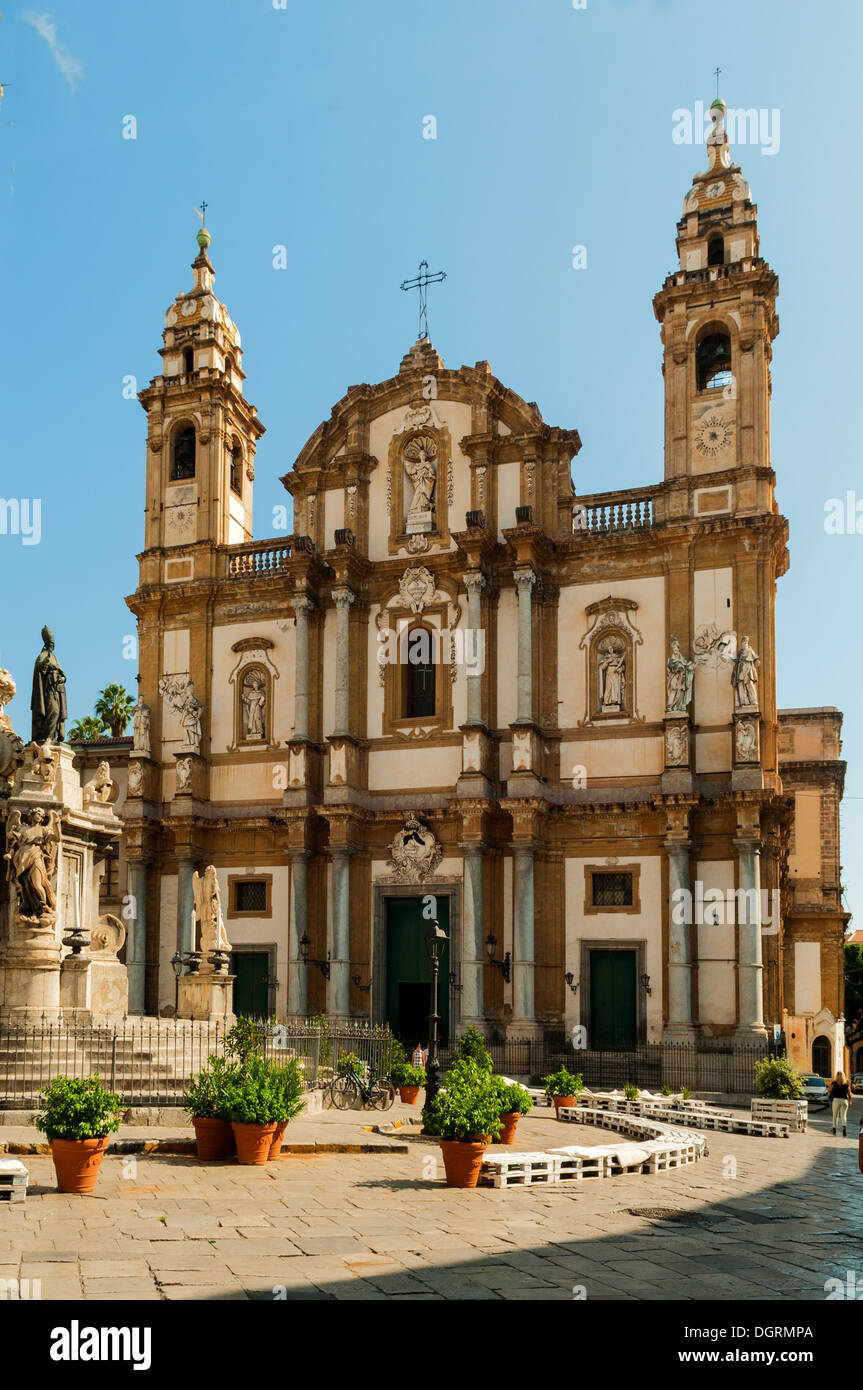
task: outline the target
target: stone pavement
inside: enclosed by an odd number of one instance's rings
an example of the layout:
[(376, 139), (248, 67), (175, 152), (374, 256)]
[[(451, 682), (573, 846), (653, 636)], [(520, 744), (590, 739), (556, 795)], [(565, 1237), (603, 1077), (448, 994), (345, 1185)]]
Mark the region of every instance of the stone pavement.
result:
[[(826, 1115), (813, 1116), (808, 1133), (783, 1140), (710, 1133), (708, 1158), (683, 1170), (550, 1187), (460, 1192), (445, 1188), (438, 1147), (413, 1142), (404, 1153), (290, 1155), (262, 1168), (241, 1168), (233, 1163), (202, 1165), (190, 1157), (155, 1154), (105, 1157), (96, 1191), (90, 1198), (57, 1195), (50, 1157), (27, 1157), (32, 1184), (26, 1203), (0, 1206), (0, 1279), (40, 1280), (42, 1299), (181, 1300), (365, 1299), (652, 1300), (825, 1300), (825, 1280), (853, 1276), (863, 1288), (863, 1175), (857, 1171), (858, 1101), (847, 1140), (831, 1138)], [(573, 1131), (546, 1111), (535, 1111), (522, 1129), (524, 1148), (573, 1142)], [(364, 1123), (417, 1113), (400, 1108), (385, 1116), (350, 1116), (346, 1122), (357, 1133)], [(334, 1134), (345, 1118), (307, 1120), (330, 1125)]]

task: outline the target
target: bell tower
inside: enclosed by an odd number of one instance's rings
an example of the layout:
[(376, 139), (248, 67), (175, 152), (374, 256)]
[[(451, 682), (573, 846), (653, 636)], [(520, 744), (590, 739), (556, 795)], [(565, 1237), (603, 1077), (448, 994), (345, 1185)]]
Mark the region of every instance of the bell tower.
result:
[[(739, 165), (731, 163), (725, 127), (726, 104), (718, 97), (710, 107), (712, 129), (707, 139), (707, 170), (695, 175), (677, 229), (678, 269), (670, 274), (653, 301), (664, 348), (663, 368), (665, 399), (665, 478), (728, 474), (735, 470), (770, 469), (769, 417), (771, 345), (779, 327), (775, 307), (778, 279), (759, 253), (757, 210)], [(765, 485), (741, 490), (752, 510), (772, 509), (772, 475), (760, 475)]]
[[(193, 263), (194, 285), (190, 291), (179, 294), (166, 313), (161, 352), (163, 370), (138, 397), (148, 416), (145, 552), (191, 547), (232, 545), (252, 539), (252, 508), (255, 448), (264, 431), (254, 407), (244, 399), (241, 338), (226, 309), (213, 294), (214, 270), (208, 255), (211, 234), (202, 226), (197, 235), (199, 253)], [(196, 574), (207, 566), (194, 564)]]

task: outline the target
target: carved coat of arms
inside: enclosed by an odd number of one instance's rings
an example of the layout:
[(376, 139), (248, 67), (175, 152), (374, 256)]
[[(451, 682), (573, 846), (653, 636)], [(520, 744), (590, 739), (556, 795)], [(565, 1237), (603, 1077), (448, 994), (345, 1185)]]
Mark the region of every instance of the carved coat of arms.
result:
[(442, 848), (431, 829), (424, 825), (417, 814), (412, 813), (407, 817), (403, 829), (398, 832), (391, 843), (390, 852), (393, 869), (392, 877), (396, 881), (408, 883), (421, 883), (434, 872), (442, 856)]

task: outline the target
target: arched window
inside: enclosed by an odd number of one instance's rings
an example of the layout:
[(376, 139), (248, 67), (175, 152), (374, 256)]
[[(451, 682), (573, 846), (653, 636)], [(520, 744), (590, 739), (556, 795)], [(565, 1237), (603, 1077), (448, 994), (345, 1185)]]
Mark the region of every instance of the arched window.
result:
[(812, 1067), (814, 1072), (823, 1077), (829, 1077), (832, 1073), (832, 1050), (829, 1038), (823, 1035), (814, 1038), (812, 1046)]
[(718, 266), (724, 264), (724, 242), (722, 236), (717, 236), (710, 239), (708, 246), (708, 266)]
[(194, 427), (186, 426), (177, 433), (174, 439), (171, 473), (171, 480), (179, 480), (193, 478), (195, 474), (196, 440)]
[(703, 338), (696, 351), (697, 386), (699, 391), (728, 386), (732, 383), (730, 338), (724, 333), (712, 333)]
[(233, 437), (229, 451), (230, 488), (238, 497), (242, 492), (242, 449), (237, 439)]
[(426, 627), (418, 626), (410, 631), (399, 658), (403, 661), (403, 718), (422, 718), (433, 717), (436, 712), (436, 668), (433, 649), (434, 636)]
[(186, 347), (183, 351), (183, 369), (185, 374), (191, 374), (194, 370), (194, 353), (192, 347)]

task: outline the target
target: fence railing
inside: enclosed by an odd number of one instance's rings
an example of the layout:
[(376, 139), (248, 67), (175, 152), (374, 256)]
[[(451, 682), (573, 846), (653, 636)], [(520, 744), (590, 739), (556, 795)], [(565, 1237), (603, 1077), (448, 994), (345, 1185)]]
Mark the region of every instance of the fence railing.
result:
[[(129, 1021), (113, 1027), (96, 1027), (88, 1023), (62, 1022), (0, 1023), (0, 1109), (33, 1109), (39, 1102), (39, 1091), (59, 1075), (80, 1078), (95, 1074), (129, 1106), (179, 1106), (190, 1078), (202, 1069), (210, 1055), (225, 1056), (227, 1031), (224, 1024), (153, 1019)], [(295, 1058), (299, 1065), (307, 1088), (327, 1083), (342, 1060), (353, 1057), (384, 1072), (390, 1068), (392, 1053), (392, 1036), (388, 1029), (356, 1025), (324, 1027), (304, 1023), (275, 1024), (262, 1020), (258, 1024), (264, 1052), (276, 1065)]]
[(231, 547), (227, 554), (227, 578), (259, 577), (275, 573), (283, 569), (291, 559), (302, 553), (313, 553), (314, 544), (310, 537), (302, 535), (291, 535), (281, 539), (247, 543)]

